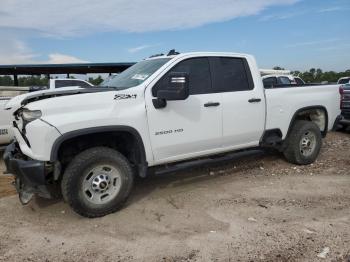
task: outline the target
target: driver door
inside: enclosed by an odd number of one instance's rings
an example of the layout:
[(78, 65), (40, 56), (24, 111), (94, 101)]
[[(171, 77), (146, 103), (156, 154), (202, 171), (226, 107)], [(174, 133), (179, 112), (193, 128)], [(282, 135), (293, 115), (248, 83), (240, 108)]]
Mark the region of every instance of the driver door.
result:
[[(201, 58), (191, 58), (182, 60), (161, 77), (153, 86), (149, 86), (146, 91), (146, 100), (147, 114), (150, 137), (155, 163), (160, 164), (164, 162), (176, 161), (205, 155), (220, 151), (222, 142), (222, 120), (221, 93), (213, 93), (209, 61), (205, 56)], [(189, 96), (186, 100), (166, 101), (166, 107), (156, 109), (152, 101), (156, 98), (158, 90), (169, 89), (169, 76), (177, 73), (186, 73), (188, 77)]]

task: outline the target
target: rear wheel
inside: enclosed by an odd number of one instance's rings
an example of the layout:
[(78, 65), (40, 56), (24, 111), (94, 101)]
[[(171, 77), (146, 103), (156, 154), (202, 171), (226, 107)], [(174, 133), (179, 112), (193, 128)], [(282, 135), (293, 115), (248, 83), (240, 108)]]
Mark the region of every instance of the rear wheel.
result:
[(101, 147), (95, 147), (87, 150), (81, 153), (74, 158), (65, 171), (61, 184), (62, 193), (65, 200), (72, 207), (74, 211), (83, 216), (92, 218), (95, 217), (100, 217), (116, 211), (123, 205), (130, 193), (133, 183), (133, 172), (129, 163), (125, 157), (118, 152), (112, 149)]
[(287, 160), (292, 163), (300, 165), (305, 165), (310, 164), (314, 162), (318, 156), (322, 145), (322, 137), (321, 132), (318, 126), (314, 123), (310, 121), (298, 120), (294, 124), (286, 142), (287, 146), (283, 153)]

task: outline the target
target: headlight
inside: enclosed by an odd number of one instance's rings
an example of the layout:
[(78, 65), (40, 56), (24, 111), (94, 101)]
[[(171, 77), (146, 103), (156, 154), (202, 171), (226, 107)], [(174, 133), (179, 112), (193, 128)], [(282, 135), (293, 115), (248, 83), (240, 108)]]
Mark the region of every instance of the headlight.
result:
[(24, 121), (29, 122), (33, 121), (41, 117), (42, 116), (42, 112), (39, 110), (32, 110), (24, 109), (22, 112), (22, 117)]

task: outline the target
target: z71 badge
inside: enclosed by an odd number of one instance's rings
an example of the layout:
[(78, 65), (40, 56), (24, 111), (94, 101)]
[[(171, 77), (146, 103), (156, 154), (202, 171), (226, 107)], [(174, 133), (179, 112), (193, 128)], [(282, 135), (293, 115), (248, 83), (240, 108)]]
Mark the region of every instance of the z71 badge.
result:
[(129, 99), (136, 99), (137, 97), (137, 95), (135, 94), (116, 94), (114, 98), (114, 100), (118, 100)]

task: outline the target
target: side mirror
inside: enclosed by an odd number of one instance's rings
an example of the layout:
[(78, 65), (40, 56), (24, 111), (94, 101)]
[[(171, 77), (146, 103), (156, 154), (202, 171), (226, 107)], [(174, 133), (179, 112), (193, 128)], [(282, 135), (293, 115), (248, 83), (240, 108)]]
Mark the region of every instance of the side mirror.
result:
[(168, 76), (168, 82), (167, 86), (160, 88), (157, 92), (157, 98), (163, 100), (169, 101), (180, 100), (184, 100), (188, 98), (189, 94), (189, 77), (187, 73), (173, 72), (175, 73), (170, 73)]

